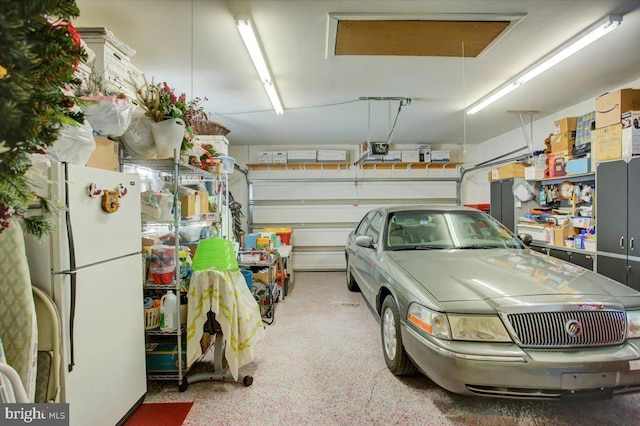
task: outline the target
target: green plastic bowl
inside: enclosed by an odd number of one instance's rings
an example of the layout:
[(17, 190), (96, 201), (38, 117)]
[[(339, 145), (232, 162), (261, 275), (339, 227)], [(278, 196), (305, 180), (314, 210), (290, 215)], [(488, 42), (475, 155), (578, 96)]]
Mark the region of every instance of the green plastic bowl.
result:
[(216, 238), (208, 239), (200, 240), (196, 249), (191, 269), (195, 271), (201, 271), (210, 269), (214, 269), (222, 271), (229, 270), (237, 270), (239, 268), (231, 240)]

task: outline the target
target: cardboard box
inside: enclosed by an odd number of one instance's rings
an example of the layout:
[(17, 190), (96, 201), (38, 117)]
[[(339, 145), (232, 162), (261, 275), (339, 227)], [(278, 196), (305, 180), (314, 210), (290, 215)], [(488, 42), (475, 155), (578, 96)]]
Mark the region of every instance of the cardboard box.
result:
[(595, 130), (595, 111), (590, 112), (577, 118), (576, 132), (576, 136), (575, 145), (580, 145), (592, 142), (592, 130)]
[[(158, 344), (146, 351), (146, 367), (147, 372), (177, 372), (179, 364), (178, 365), (177, 344)], [(186, 363), (186, 343), (182, 344), (183, 349), (181, 352), (182, 366), (182, 370), (185, 371), (187, 366)]]
[(317, 153), (317, 158), (316, 156), (318, 162), (348, 162), (348, 154), (346, 150), (318, 150)]
[(316, 162), (317, 154), (316, 150), (288, 150), (287, 153), (287, 163), (306, 162)]
[(570, 159), (566, 164), (565, 169), (566, 175), (578, 174), (591, 172), (591, 158), (584, 157), (582, 158), (574, 159)]
[(101, 169), (115, 171), (119, 171), (119, 144), (105, 137), (93, 136), (97, 146), (90, 156), (86, 164), (87, 167), (91, 167)]
[(198, 191), (200, 190), (196, 191), (197, 197), (198, 199), (199, 197), (199, 209), (198, 214), (210, 213), (209, 204), (209, 195), (207, 191)]
[(529, 165), (520, 164), (507, 164), (509, 165), (500, 166), (498, 169), (499, 179), (502, 179), (518, 177), (524, 177), (524, 168)]
[(557, 134), (554, 134), (551, 138), (550, 146), (551, 148), (551, 152), (570, 151), (572, 150), (575, 143), (575, 131), (569, 131)]
[(622, 114), (621, 154), (624, 159), (640, 153), (640, 111), (630, 111)]
[(596, 98), (596, 128), (599, 129), (620, 123), (622, 114), (628, 111), (633, 111), (640, 110), (640, 89), (623, 89), (603, 94)]
[(554, 122), (554, 134), (558, 134), (571, 131), (575, 131), (577, 126), (577, 117), (566, 117), (561, 119)]
[(417, 150), (405, 150), (401, 151), (401, 161), (404, 162), (419, 162), (420, 160), (420, 152)]
[(560, 246), (565, 246), (565, 239), (572, 236), (579, 234), (573, 227), (553, 227), (553, 245)]
[(199, 210), (199, 203), (200, 197), (196, 195), (181, 195), (179, 198), (180, 203), (180, 207), (181, 217), (191, 217), (196, 215), (196, 199), (198, 200), (198, 212)]
[(596, 161), (603, 161), (617, 159), (621, 158), (622, 152), (622, 147), (621, 122), (608, 127), (596, 129), (595, 134), (595, 146), (592, 146), (592, 155), (594, 155)]

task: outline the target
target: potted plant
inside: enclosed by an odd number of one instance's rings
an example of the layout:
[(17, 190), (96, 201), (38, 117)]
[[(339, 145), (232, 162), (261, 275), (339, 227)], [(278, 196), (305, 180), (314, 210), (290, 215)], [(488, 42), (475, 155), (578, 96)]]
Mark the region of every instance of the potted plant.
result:
[(135, 87), (138, 105), (144, 110), (146, 116), (153, 122), (151, 129), (156, 146), (157, 153), (159, 158), (173, 157), (174, 149), (184, 150), (192, 146), (188, 135), (184, 120), (184, 116), (188, 109), (185, 93), (177, 97), (172, 88), (165, 82), (156, 84), (153, 79), (150, 84), (145, 80), (145, 84)]

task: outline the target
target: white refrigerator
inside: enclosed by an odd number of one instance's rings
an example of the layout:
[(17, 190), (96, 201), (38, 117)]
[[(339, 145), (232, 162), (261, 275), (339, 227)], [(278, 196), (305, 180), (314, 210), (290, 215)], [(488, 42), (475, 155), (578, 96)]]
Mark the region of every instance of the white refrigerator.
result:
[[(141, 248), (140, 185), (139, 176), (51, 161), (33, 164), (39, 182), (37, 191), (52, 200), (59, 200), (64, 207), (57, 217), (57, 227), (54, 233), (41, 240), (28, 237), (26, 242), (32, 280), (33, 284), (49, 294), (57, 306), (61, 318), (62, 342), (61, 401), (69, 404), (71, 426), (114, 426), (129, 416), (144, 399), (147, 389), (145, 359)], [(99, 191), (113, 191), (123, 195), (117, 200), (112, 197), (103, 202)]]

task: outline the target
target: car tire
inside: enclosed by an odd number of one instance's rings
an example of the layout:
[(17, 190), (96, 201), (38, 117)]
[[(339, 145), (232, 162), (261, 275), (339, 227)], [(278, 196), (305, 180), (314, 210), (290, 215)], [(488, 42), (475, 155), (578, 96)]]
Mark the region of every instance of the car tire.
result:
[(346, 273), (347, 287), (349, 291), (354, 292), (360, 292), (360, 289), (353, 276), (351, 272), (350, 263), (347, 258), (346, 271)]
[(403, 346), (400, 328), (400, 317), (398, 308), (394, 298), (388, 295), (383, 302), (381, 310), (381, 337), (384, 357), (387, 366), (392, 373), (397, 376), (409, 375), (417, 372), (417, 369), (408, 356)]

